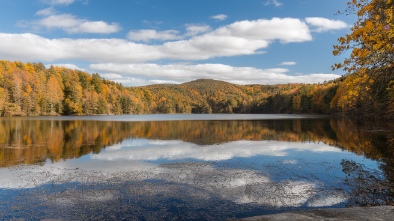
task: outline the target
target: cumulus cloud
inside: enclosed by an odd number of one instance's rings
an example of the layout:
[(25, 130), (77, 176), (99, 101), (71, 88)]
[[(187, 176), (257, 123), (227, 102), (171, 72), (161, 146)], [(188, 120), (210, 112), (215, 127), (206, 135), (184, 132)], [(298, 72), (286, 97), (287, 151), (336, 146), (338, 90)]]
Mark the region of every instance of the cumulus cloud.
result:
[(73, 59), (89, 61), (105, 61), (109, 62), (114, 61), (121, 62), (140, 62), (148, 60), (156, 60), (163, 57), (155, 46), (137, 44), (120, 39), (48, 39), (32, 34), (8, 34), (0, 33), (0, 57), (3, 59), (23, 60), (28, 61), (33, 58), (42, 61), (53, 61), (58, 60)]
[(236, 22), (227, 26), (218, 29), (213, 32), (214, 35), (219, 36), (231, 36), (238, 37), (249, 40), (262, 40), (269, 41), (278, 40), (282, 42), (282, 43), (299, 42), (311, 41), (312, 39), (308, 26), (300, 20), (295, 18), (273, 18), (269, 20), (263, 19), (253, 20), (251, 21), (247, 20)]
[(297, 42), (303, 42), (313, 40), (308, 27), (305, 23), (298, 19), (294, 18), (273, 18), (269, 20), (262, 19), (249, 21), (249, 20), (240, 21), (221, 28), (217, 29), (214, 33), (218, 35), (228, 35), (240, 37), (251, 40), (265, 40), (270, 41), (275, 40), (279, 40), (284, 43)]
[(261, 19), (249, 21), (247, 20), (233, 23), (202, 35), (196, 36), (187, 40), (172, 42), (168, 42), (160, 46), (160, 51), (168, 55), (168, 58), (173, 59), (196, 60), (222, 56), (249, 55), (259, 53), (259, 50), (267, 47), (273, 41), (278, 40), (283, 43), (299, 42), (303, 42), (312, 40), (308, 26), (303, 22), (298, 19), (288, 18), (274, 18), (270, 20)]
[(217, 15), (211, 16), (211, 18), (217, 20), (222, 21), (226, 19), (227, 19), (228, 16), (224, 14), (219, 14)]
[[(122, 76), (122, 79), (116, 78), (111, 78), (111, 75), (102, 75), (108, 79), (127, 84), (135, 84), (135, 79), (138, 78), (161, 80), (167, 79), (166, 83), (182, 83), (201, 78), (206, 78), (220, 80), (238, 84), (267, 84), (290, 83), (317, 83), (332, 80), (341, 76), (333, 74), (301, 74), (294, 76), (286, 74), (289, 70), (283, 68), (261, 69), (250, 67), (237, 67), (221, 64), (171, 64), (167, 65), (149, 64), (125, 64), (104, 63), (100, 64), (92, 64), (89, 68), (95, 71), (103, 73), (117, 74)], [(151, 84), (156, 82), (145, 81), (144, 84)]]
[[(183, 40), (168, 42), (159, 45), (139, 44), (120, 39), (49, 39), (33, 34), (14, 34), (0, 33), (0, 58), (22, 60), (34, 58), (43, 61), (50, 61), (64, 59), (79, 59), (87, 61), (93, 61), (117, 63), (128, 63), (143, 62), (163, 59), (186, 60), (202, 60), (217, 57), (258, 54), (271, 43), (276, 40), (283, 43), (302, 42), (313, 40), (308, 27), (301, 19), (289, 18), (274, 18), (269, 20), (262, 19), (249, 21), (247, 20), (233, 23), (215, 30)], [(120, 29), (119, 25), (102, 22), (91, 22), (78, 19), (71, 15), (65, 14), (61, 15), (51, 15), (39, 21), (40, 26), (51, 28), (60, 28), (69, 32), (110, 33)], [(200, 32), (208, 28), (203, 26), (190, 26), (189, 31)]]
[(309, 17), (304, 20), (308, 23), (308, 24), (316, 28), (315, 29), (314, 31), (319, 33), (334, 30), (339, 30), (347, 28), (348, 26), (345, 22), (338, 20), (331, 20), (326, 18), (318, 17)]
[(296, 65), (296, 62), (290, 61), (285, 61), (283, 62), (279, 65), (291, 66), (292, 65)]
[(85, 19), (81, 19), (71, 14), (57, 14), (53, 8), (47, 8), (36, 12), (36, 14), (44, 17), (38, 20), (30, 21), (25, 21), (19, 22), (19, 25), (26, 26), (31, 28), (35, 30), (44, 29), (60, 29), (66, 32), (71, 34), (76, 33), (87, 33), (106, 34), (115, 33), (121, 30), (121, 27), (116, 23), (109, 23), (102, 21), (90, 21)]

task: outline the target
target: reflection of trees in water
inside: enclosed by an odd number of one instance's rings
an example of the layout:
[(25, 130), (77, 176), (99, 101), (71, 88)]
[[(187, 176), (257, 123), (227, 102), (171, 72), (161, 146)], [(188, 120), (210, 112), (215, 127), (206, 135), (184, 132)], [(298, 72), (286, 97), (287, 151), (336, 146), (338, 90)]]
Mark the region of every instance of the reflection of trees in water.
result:
[(379, 127), (372, 124), (346, 119), (312, 119), (280, 120), (246, 121), (185, 121), (131, 122), (76, 121), (61, 121), (25, 120), (21, 118), (13, 118), (0, 120), (0, 167), (22, 163), (32, 164), (48, 159), (54, 161), (79, 157), (92, 152), (97, 154), (104, 147), (118, 143), (128, 138), (141, 138), (167, 140), (180, 140), (195, 143), (199, 145), (208, 145), (241, 140), (271, 140), (295, 142), (323, 142), (327, 144), (337, 146), (372, 159), (394, 158), (394, 136), (392, 131), (383, 124)]
[(342, 160), (341, 164), (343, 169), (342, 170), (347, 176), (344, 183), (349, 187), (347, 194), (350, 196), (349, 199), (348, 206), (371, 206), (390, 205), (394, 205), (394, 184), (387, 180), (385, 176), (381, 171), (377, 170), (371, 170), (360, 164), (353, 161), (346, 160)]

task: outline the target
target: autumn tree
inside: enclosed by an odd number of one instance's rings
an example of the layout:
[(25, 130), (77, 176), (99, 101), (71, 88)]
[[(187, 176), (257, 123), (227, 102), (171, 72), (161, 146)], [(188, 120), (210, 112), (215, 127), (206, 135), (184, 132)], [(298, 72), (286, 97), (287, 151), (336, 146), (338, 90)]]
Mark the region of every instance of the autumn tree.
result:
[(20, 105), (21, 103), (21, 110), (26, 114), (30, 116), (35, 115), (39, 115), (41, 111), (42, 96), (44, 92), (41, 86), (42, 86), (41, 81), (43, 76), (41, 72), (37, 74), (29, 62), (26, 66), (26, 70), (21, 70), (20, 74), (20, 78), (22, 83), (22, 93), (21, 100)]
[(61, 104), (64, 95), (60, 85), (58, 81), (55, 76), (50, 76), (45, 85), (45, 90), (44, 99), (47, 106), (46, 110), (47, 110), (49, 114), (53, 114), (56, 112), (60, 112), (59, 109), (59, 105)]
[[(392, 87), (394, 79), (394, 24), (393, 14), (394, 4), (393, 0), (352, 0), (348, 5), (347, 13), (356, 13), (358, 17), (349, 34), (338, 39), (339, 44), (334, 46), (333, 55), (340, 55), (350, 50), (350, 56), (341, 63), (334, 64), (332, 69), (343, 69), (348, 75), (352, 74), (363, 79), (361, 80), (355, 79), (354, 77), (345, 84), (341, 84), (349, 89), (345, 92), (343, 88), (339, 88), (343, 95), (343, 102), (350, 102), (353, 104), (362, 102), (361, 107), (354, 107), (359, 110), (362, 109), (369, 112), (382, 112), (388, 114), (390, 103), (394, 103), (394, 98), (389, 97), (389, 91), (393, 89)], [(368, 93), (357, 91), (363, 88), (369, 89)], [(352, 100), (346, 100), (347, 97)]]
[(90, 87), (84, 90), (82, 101), (83, 103), (82, 108), (83, 106), (83, 111), (84, 113), (89, 115), (92, 114), (97, 114), (98, 104), (99, 99), (99, 95), (94, 91), (93, 86)]
[(338, 39), (339, 44), (334, 46), (333, 55), (339, 55), (351, 49), (350, 57), (345, 59), (342, 63), (335, 64), (332, 68), (337, 69), (342, 68), (349, 73), (357, 72), (361, 69), (367, 69), (371, 70), (370, 74), (377, 73), (372, 70), (392, 69), (394, 58), (393, 54), (394, 40), (394, 25), (393, 12), (394, 4), (392, 0), (354, 0), (349, 2), (347, 11), (357, 13), (358, 18), (354, 25), (351, 29), (351, 33)]
[(83, 90), (79, 80), (78, 74), (75, 71), (71, 70), (66, 71), (62, 77), (63, 77), (64, 87), (64, 94), (65, 98), (63, 101), (63, 114), (70, 115), (77, 115), (82, 114), (82, 99), (83, 95), (82, 90)]

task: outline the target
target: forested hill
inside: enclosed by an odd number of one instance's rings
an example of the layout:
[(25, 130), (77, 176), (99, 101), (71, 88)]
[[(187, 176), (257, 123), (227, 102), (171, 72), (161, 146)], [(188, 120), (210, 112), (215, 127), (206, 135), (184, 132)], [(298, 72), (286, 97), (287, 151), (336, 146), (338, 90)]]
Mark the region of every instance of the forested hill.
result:
[(136, 97), (141, 98), (143, 104), (148, 105), (148, 109), (152, 112), (167, 113), (320, 113), (327, 114), (334, 113), (330, 107), (330, 103), (335, 94), (340, 82), (339, 80), (322, 84), (295, 84), (273, 85), (236, 85), (221, 81), (203, 79), (198, 80), (178, 85), (155, 85), (133, 88), (130, 89)]
[(394, 117), (394, 80), (391, 75), (375, 78), (368, 75), (354, 74), (333, 81), (320, 84), (249, 85), (236, 85), (221, 81), (202, 79), (178, 85), (171, 85), (167, 84), (138, 87), (126, 87), (114, 82), (103, 79), (97, 74), (91, 75), (85, 72), (61, 67), (54, 67), (46, 68), (42, 63), (26, 63), (6, 61), (0, 61), (0, 116), (69, 115), (124, 114), (159, 113), (303, 113), (364, 115)]

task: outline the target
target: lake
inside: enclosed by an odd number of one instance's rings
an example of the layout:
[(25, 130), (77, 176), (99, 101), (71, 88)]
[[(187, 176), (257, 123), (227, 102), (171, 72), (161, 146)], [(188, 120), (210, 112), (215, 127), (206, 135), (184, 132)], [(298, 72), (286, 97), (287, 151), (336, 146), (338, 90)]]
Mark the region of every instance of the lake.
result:
[(394, 123), (389, 121), (341, 118), (313, 115), (246, 115), (224, 114), (198, 115), (174, 114), (165, 115), (80, 116), (76, 117), (30, 117), (0, 118), (0, 220), (38, 220), (47, 219), (70, 220), (224, 220), (289, 211), (322, 208), (340, 208), (350, 206), (365, 206), (394, 204)]

